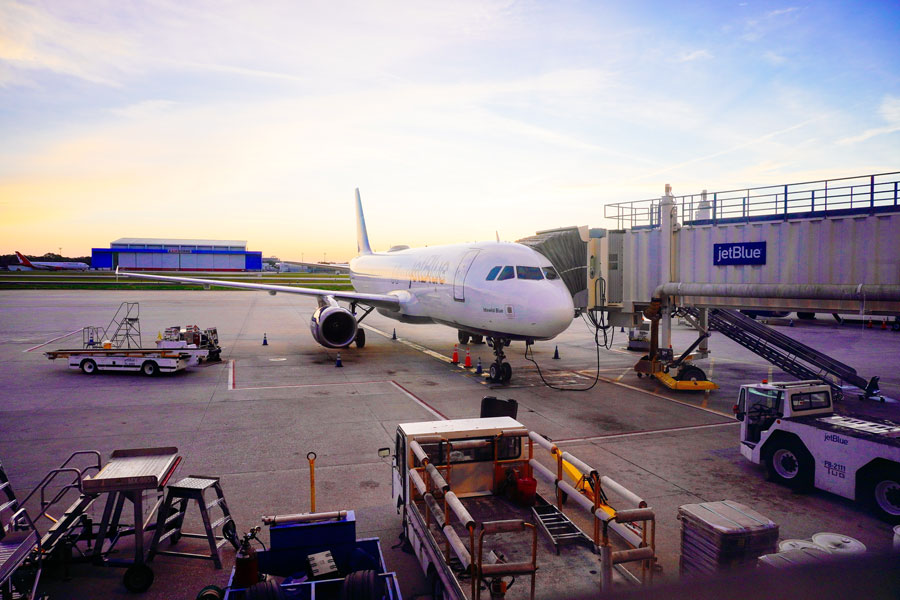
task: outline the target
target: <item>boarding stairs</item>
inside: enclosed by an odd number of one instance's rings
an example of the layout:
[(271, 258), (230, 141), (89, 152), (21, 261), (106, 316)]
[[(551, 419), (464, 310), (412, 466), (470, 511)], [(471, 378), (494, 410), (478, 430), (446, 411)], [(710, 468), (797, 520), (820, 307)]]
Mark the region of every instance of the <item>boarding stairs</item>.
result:
[[(877, 396), (879, 392), (877, 375), (868, 380), (858, 375), (855, 369), (785, 335), (735, 310), (710, 308), (708, 316), (709, 326), (789, 374), (801, 380), (819, 379), (824, 381), (832, 388), (834, 397), (843, 397), (844, 383), (860, 389), (865, 397)], [(699, 310), (693, 307), (681, 307), (680, 311), (695, 318), (699, 318)]]
[(110, 340), (112, 348), (141, 348), (141, 335), (139, 317), (139, 303), (135, 302), (123, 302), (108, 326), (105, 331), (106, 338)]
[(551, 504), (540, 504), (531, 508), (534, 516), (540, 528), (547, 536), (556, 549), (556, 554), (560, 555), (560, 545), (574, 543), (584, 543), (593, 548), (593, 541), (586, 535), (563, 513), (555, 506)]

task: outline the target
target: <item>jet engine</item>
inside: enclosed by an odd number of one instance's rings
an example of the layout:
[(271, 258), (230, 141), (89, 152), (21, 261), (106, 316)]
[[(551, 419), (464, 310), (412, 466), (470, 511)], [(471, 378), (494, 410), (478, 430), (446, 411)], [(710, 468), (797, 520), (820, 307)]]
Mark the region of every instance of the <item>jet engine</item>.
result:
[(341, 348), (350, 345), (355, 339), (358, 327), (356, 317), (348, 310), (339, 306), (333, 302), (319, 307), (312, 316), (310, 323), (310, 328), (313, 338), (321, 345), (331, 348)]

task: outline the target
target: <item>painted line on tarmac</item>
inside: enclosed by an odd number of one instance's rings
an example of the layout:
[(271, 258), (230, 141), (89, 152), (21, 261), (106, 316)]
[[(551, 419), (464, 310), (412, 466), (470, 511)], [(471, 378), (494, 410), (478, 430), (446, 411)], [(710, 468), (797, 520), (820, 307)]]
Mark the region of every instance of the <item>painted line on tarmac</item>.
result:
[[(653, 396), (657, 398), (720, 416), (730, 418), (734, 415), (725, 413), (719, 411), (669, 397), (663, 395), (652, 391), (643, 389), (612, 379), (600, 376), (599, 379), (608, 383), (619, 386)], [(571, 372), (583, 378), (592, 379), (595, 375), (588, 376), (581, 372), (573, 371)]]
[(390, 383), (411, 399), (414, 401), (427, 411), (436, 417), (442, 420), (448, 420), (448, 417), (424, 401), (419, 398), (400, 384), (395, 381), (391, 380)]
[(228, 376), (228, 390), (232, 392), (235, 388), (235, 362), (232, 358), (230, 361), (229, 359)]
[[(448, 357), (417, 344), (398, 337), (395, 341), (399, 342), (409, 347), (424, 353), (432, 357), (451, 364), (451, 358)], [(392, 339), (392, 334), (384, 332), (369, 325), (363, 325), (361, 326), (389, 339)]]
[(233, 391), (250, 391), (259, 390), (282, 389), (305, 388), (339, 386), (352, 385), (361, 385), (383, 383), (391, 383), (391, 380), (371, 380), (369, 381), (360, 381), (321, 383), (311, 384), (295, 384), (287, 385), (265, 386), (259, 386), (240, 388), (234, 388)]
[(611, 434), (578, 438), (571, 438), (552, 441), (556, 444), (585, 442), (640, 436), (661, 433), (666, 433), (692, 430), (721, 427), (741, 424), (737, 421), (730, 422), (709, 424), (666, 428), (651, 430), (636, 431), (623, 433)]
[(77, 333), (82, 331), (82, 329), (77, 329), (65, 334), (57, 337), (23, 351), (23, 353), (27, 353), (47, 345), (53, 342), (73, 335)]

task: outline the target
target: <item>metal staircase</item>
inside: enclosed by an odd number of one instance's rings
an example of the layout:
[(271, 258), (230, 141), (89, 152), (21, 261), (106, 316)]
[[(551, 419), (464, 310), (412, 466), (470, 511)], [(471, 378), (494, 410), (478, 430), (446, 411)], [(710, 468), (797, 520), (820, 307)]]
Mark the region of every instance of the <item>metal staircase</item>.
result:
[(120, 306), (105, 332), (106, 338), (110, 340), (112, 348), (141, 348), (141, 335), (139, 317), (139, 303), (135, 302), (123, 302)]
[[(844, 383), (860, 389), (866, 397), (878, 395), (878, 377), (872, 377), (869, 381), (857, 374), (855, 369), (785, 335), (735, 310), (709, 308), (708, 322), (710, 326), (737, 343), (771, 363), (785, 372), (802, 380), (821, 379), (831, 386), (836, 397), (842, 397)], [(695, 318), (699, 318), (699, 310), (692, 307), (680, 307), (681, 311)]]

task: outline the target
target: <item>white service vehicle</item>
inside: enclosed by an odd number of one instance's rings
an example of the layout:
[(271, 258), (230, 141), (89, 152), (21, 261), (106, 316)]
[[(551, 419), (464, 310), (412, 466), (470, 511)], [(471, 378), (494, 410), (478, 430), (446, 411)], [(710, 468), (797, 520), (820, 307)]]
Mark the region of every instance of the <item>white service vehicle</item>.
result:
[(741, 454), (755, 464), (765, 464), (772, 479), (798, 489), (814, 487), (869, 504), (883, 520), (900, 524), (900, 423), (866, 416), (834, 414), (830, 387), (820, 380), (802, 381), (762, 383), (742, 386), (735, 412), (741, 424)]
[(67, 360), (69, 368), (80, 369), (86, 374), (93, 374), (99, 371), (128, 371), (139, 372), (148, 376), (155, 376), (161, 373), (171, 373), (182, 370), (191, 365), (196, 365), (209, 354), (208, 349), (180, 347), (181, 348), (95, 349), (63, 349), (44, 353), (47, 358), (51, 360), (62, 358)]
[[(545, 598), (592, 597), (621, 583), (653, 582), (655, 515), (642, 499), (546, 439), (508, 416), (399, 424), (397, 431), (394, 459), (393, 493), (398, 509), (402, 509), (404, 532), (429, 581), (432, 597), (459, 600), (476, 600), (483, 594), (491, 598)], [(536, 477), (559, 492), (552, 502), (540, 496)], [(616, 493), (625, 509), (615, 510), (607, 501), (606, 492)], [(589, 526), (583, 531), (566, 515), (577, 511)], [(547, 468), (535, 455), (544, 449), (550, 453), (543, 457), (556, 468)], [(623, 568), (624, 563), (636, 563), (640, 577)], [(615, 533), (616, 550), (609, 538)], [(384, 447), (382, 457), (391, 452)]]

